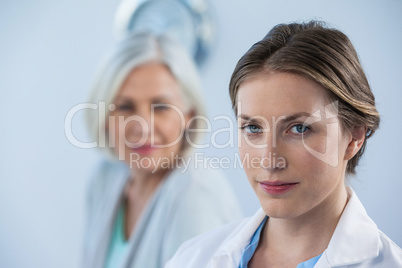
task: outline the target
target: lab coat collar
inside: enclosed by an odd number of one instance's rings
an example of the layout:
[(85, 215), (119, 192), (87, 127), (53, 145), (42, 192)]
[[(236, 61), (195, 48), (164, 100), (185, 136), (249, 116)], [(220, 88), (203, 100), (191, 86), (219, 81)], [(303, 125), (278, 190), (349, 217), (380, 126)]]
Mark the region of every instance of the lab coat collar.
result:
[(237, 235), (229, 237), (224, 241), (223, 245), (214, 256), (211, 261), (211, 267), (216, 268), (227, 267), (228, 263), (231, 263), (233, 267), (237, 267), (237, 265), (240, 261), (241, 256), (244, 249), (250, 242), (252, 236), (266, 216), (266, 214), (261, 207), (250, 219), (238, 228)]
[(380, 248), (380, 235), (377, 226), (367, 214), (363, 206), (352, 188), (348, 187), (347, 188), (349, 200), (338, 223), (330, 242), (322, 257), (318, 262), (316, 267), (330, 267), (346, 265), (363, 262), (364, 261), (378, 256)]
[[(357, 263), (376, 257), (379, 253), (380, 243), (380, 239), (378, 229), (376, 225), (367, 214), (363, 206), (353, 190), (348, 185), (347, 189), (349, 200), (343, 212), (328, 246), (319, 260), (315, 267), (319, 268), (324, 267), (330, 267), (346, 265)], [(252, 236), (266, 216), (265, 212), (260, 208), (247, 222), (240, 227), (235, 236), (230, 237), (223, 243), (221, 247), (212, 259), (209, 267), (227, 267), (228, 263), (231, 263), (233, 267), (237, 267), (244, 249), (249, 243)], [(220, 265), (225, 264), (225, 266)]]

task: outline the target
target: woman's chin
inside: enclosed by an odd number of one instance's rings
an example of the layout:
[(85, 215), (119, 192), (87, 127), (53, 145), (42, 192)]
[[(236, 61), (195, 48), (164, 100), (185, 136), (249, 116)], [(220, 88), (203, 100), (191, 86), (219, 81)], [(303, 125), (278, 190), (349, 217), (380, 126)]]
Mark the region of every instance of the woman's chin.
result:
[(267, 216), (268, 215), (270, 218), (285, 219), (291, 219), (296, 217), (300, 215), (300, 209), (298, 209), (297, 205), (293, 204), (292, 204), (286, 200), (264, 200), (262, 203), (260, 199), (261, 206)]

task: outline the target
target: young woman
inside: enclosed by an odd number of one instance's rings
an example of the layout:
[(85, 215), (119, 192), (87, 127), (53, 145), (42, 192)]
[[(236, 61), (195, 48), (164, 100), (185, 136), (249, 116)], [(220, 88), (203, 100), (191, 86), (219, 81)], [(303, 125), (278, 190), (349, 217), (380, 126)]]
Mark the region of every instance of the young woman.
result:
[(367, 214), (355, 193), (345, 182), (347, 176), (353, 174), (368, 140), (378, 128), (380, 119), (375, 106), (375, 100), (351, 42), (341, 31), (328, 28), (321, 22), (312, 21), (308, 23), (277, 25), (265, 37), (250, 48), (237, 64), (230, 82), (230, 94), (239, 125), (239, 153), (251, 160), (243, 166), (262, 208), (251, 218), (236, 222), (189, 241), (182, 246), (166, 267), (282, 267), (402, 267), (402, 250), (381, 232)]
[(82, 267), (139, 267), (156, 268), (163, 267), (166, 262), (174, 253), (182, 242), (201, 233), (240, 217), (240, 208), (228, 182), (218, 170), (205, 168), (201, 165), (194, 165), (191, 151), (198, 142), (201, 131), (196, 132), (203, 120), (197, 120), (205, 114), (200, 96), (200, 86), (196, 68), (192, 60), (179, 44), (165, 36), (156, 37), (150, 34), (135, 34), (117, 45), (102, 65), (93, 86), (90, 102), (96, 104), (99, 109), (93, 110), (88, 109), (88, 126), (92, 137), (109, 157), (102, 161), (89, 186), (88, 201), (88, 217)]

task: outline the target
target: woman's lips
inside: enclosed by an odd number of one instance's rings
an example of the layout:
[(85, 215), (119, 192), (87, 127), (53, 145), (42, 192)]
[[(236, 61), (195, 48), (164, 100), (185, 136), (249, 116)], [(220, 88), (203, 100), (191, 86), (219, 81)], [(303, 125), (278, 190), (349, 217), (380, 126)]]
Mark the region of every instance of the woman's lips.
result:
[(132, 151), (135, 153), (142, 155), (146, 155), (152, 153), (152, 152), (155, 148), (149, 145), (143, 145), (145, 146), (141, 146), (136, 148), (132, 148)]
[(299, 184), (297, 183), (290, 183), (277, 181), (273, 182), (264, 181), (266, 182), (259, 182), (259, 184), (263, 191), (271, 195), (280, 195), (285, 193), (291, 190)]

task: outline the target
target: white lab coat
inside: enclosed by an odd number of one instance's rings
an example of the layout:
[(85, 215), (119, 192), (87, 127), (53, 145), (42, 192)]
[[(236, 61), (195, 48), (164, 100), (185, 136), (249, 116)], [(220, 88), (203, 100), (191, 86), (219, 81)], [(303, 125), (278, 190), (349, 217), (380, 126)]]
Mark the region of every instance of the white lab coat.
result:
[[(202, 233), (223, 225), (241, 217), (240, 207), (229, 183), (220, 171), (198, 165), (197, 168), (192, 161), (187, 168), (176, 168), (158, 187), (142, 213), (128, 242), (128, 250), (122, 258), (120, 268), (161, 268), (173, 255), (183, 242)], [(126, 164), (120, 162), (106, 161), (103, 162), (89, 185), (87, 219), (82, 264), (82, 268), (99, 268), (104, 266), (106, 260), (115, 218), (123, 196), (123, 190), (129, 178), (129, 170)]]
[[(349, 200), (334, 232), (327, 249), (323, 253), (319, 260), (314, 267), (317, 268), (340, 267), (357, 268), (370, 268), (374, 267), (383, 268), (398, 268), (402, 267), (402, 250), (383, 233), (378, 229), (376, 225), (367, 214), (362, 204), (352, 189), (348, 187)], [(197, 237), (188, 241), (182, 245), (174, 256), (167, 264), (164, 268), (238, 268), (242, 252), (249, 243), (252, 236), (266, 215), (262, 209), (259, 209), (253, 217), (240, 220)]]

